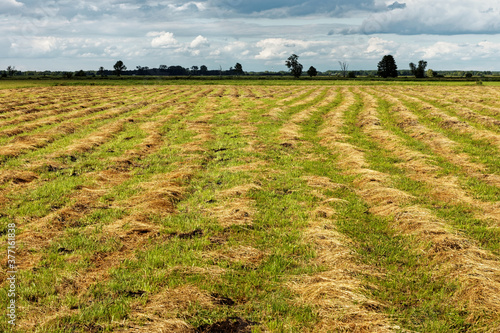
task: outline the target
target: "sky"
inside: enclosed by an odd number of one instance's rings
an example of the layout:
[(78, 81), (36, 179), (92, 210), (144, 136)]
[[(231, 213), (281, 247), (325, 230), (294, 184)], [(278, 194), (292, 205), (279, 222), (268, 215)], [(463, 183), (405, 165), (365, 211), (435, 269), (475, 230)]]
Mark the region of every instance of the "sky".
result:
[(141, 65), (156, 69), (160, 65), (188, 67), (205, 65), (210, 69), (229, 69), (239, 62), (245, 71), (286, 71), (285, 61), (291, 54), (297, 54), (306, 71), (312, 65), (319, 71), (340, 70), (339, 61), (346, 62), (351, 70), (374, 70), (384, 55), (390, 54), (394, 56), (399, 69), (409, 69), (409, 62), (428, 61), (428, 68), (436, 70), (500, 70), (500, 0), (494, 0), (290, 0), (203, 0), (193, 1), (129, 0), (125, 1), (105, 0), (0, 0), (0, 71), (11, 65), (20, 70), (96, 70), (100, 67), (112, 69), (117, 60), (122, 60), (129, 70)]

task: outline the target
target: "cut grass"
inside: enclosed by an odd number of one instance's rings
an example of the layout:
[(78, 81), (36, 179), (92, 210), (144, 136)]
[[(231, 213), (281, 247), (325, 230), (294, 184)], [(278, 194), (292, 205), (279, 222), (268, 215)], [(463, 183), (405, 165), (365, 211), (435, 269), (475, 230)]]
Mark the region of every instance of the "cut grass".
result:
[[(50, 229), (50, 237), (33, 248), (22, 240), (20, 248), (33, 259), (32, 266), (19, 272), (19, 331), (56, 332), (117, 331), (130, 329), (179, 331), (200, 328), (231, 320), (249, 324), (253, 332), (318, 332), (329, 326), (332, 331), (353, 330), (389, 331), (410, 330), (430, 332), (485, 331), (499, 327), (498, 317), (486, 311), (482, 314), (457, 295), (467, 287), (467, 280), (439, 275), (442, 264), (433, 253), (435, 244), (416, 235), (405, 234), (394, 224), (394, 216), (377, 213), (359, 188), (360, 177), (344, 167), (342, 153), (322, 144), (329, 113), (342, 112), (338, 142), (351, 145), (362, 153), (367, 167), (387, 177), (385, 185), (406, 194), (409, 199), (401, 204), (402, 209), (421, 206), (476, 244), (498, 256), (499, 233), (484, 220), (476, 218), (474, 207), (433, 200), (429, 184), (411, 179), (400, 165), (401, 159), (376, 142), (357, 125), (366, 104), (361, 93), (351, 88), (314, 87), (303, 88), (219, 85), (193, 89), (182, 96), (165, 96), (165, 107), (148, 111), (148, 105), (107, 121), (111, 125), (118, 119), (140, 115), (92, 149), (56, 159), (63, 168), (34, 168), (37, 177), (29, 183), (8, 182), (2, 185), (2, 193), (7, 195), (6, 216), (2, 216), (2, 240), (6, 239), (4, 226), (16, 217), (20, 240), (32, 233), (31, 226)], [(1, 171), (18, 171), (45, 161), (47, 154), (55, 154), (94, 132), (102, 124), (82, 127), (78, 132), (16, 158), (6, 158)], [(482, 200), (493, 203), (498, 189), (466, 174), (443, 156), (432, 155), (430, 160), (445, 174), (459, 174), (463, 187)], [(401, 130), (390, 111), (392, 105), (383, 98), (377, 99), (381, 123), (412, 149), (427, 154), (430, 147)], [(319, 249), (309, 235), (314, 221), (325, 243), (335, 230), (341, 251), (349, 251), (350, 265), (335, 271), (336, 248)], [(327, 307), (333, 292), (320, 282), (333, 271), (351, 284), (342, 295), (350, 295), (336, 307)], [(322, 304), (309, 299), (291, 284), (307, 282), (326, 301)], [(74, 210), (63, 225), (52, 218), (52, 212), (61, 215), (64, 210)], [(82, 211), (75, 211), (87, 190), (92, 190)], [(7, 302), (6, 285), (0, 291), (0, 299)], [(385, 323), (370, 327), (370, 317)], [(0, 329), (9, 329), (2, 314)]]

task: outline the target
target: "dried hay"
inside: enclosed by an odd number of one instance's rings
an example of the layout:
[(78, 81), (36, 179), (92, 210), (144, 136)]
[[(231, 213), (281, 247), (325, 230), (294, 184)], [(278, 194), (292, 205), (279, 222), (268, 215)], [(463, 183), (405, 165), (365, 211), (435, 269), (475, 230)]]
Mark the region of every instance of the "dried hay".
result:
[(8, 183), (8, 182), (12, 181), (12, 183), (16, 184), (20, 184), (29, 183), (35, 180), (36, 179), (38, 179), (38, 175), (35, 173), (30, 171), (26, 171), (8, 170), (10, 171), (5, 171), (0, 174), (0, 184)]
[(332, 182), (329, 177), (315, 176), (303, 176), (302, 179), (306, 180), (308, 185), (308, 186), (318, 188), (328, 189), (330, 190), (343, 189), (348, 187), (344, 184), (340, 184)]
[(179, 318), (183, 317), (189, 314), (189, 309), (193, 304), (197, 304), (203, 308), (210, 309), (214, 308), (213, 297), (206, 292), (200, 290), (196, 287), (191, 285), (185, 285), (175, 288), (165, 290), (148, 298), (145, 304), (141, 301), (134, 304), (131, 307), (130, 319), (134, 322), (146, 322), (143, 326), (137, 324), (129, 323), (129, 328), (126, 332), (193, 332), (193, 327), (188, 324)]
[(300, 128), (297, 124), (291, 123), (286, 123), (279, 131), (279, 136), (280, 140), (285, 141), (296, 141), (300, 140), (301, 136), (299, 133), (300, 129)]
[(107, 234), (113, 237), (117, 237), (123, 241), (130, 243), (135, 243), (140, 240), (138, 236), (146, 237), (159, 233), (159, 227), (155, 224), (150, 223), (148, 218), (143, 214), (138, 214), (129, 216), (123, 219), (119, 219), (103, 227), (103, 231)]
[(374, 186), (369, 188), (361, 190), (357, 192), (361, 197), (369, 203), (373, 205), (386, 205), (390, 204), (403, 205), (408, 203), (412, 201), (415, 197), (403, 191), (393, 188), (378, 186)]
[(81, 153), (87, 152), (98, 146), (103, 144), (107, 141), (114, 135), (122, 130), (125, 122), (124, 120), (120, 120), (112, 124), (104, 126), (90, 135), (83, 139), (79, 140), (75, 143), (66, 148), (65, 152), (61, 154), (72, 154), (76, 152)]
[(358, 274), (377, 274), (371, 267), (356, 265), (353, 253), (348, 246), (351, 242), (346, 237), (335, 230), (330, 220), (322, 219), (314, 219), (305, 233), (305, 240), (309, 243), (314, 244), (318, 255), (315, 261), (318, 265), (326, 266), (327, 271), (309, 276), (305, 275), (296, 277), (288, 283), (288, 287), (299, 295), (295, 302), (301, 305), (312, 306), (320, 320), (312, 332), (337, 331), (362, 332), (391, 332), (397, 329), (389, 324), (387, 317), (382, 313), (384, 305), (366, 297), (360, 281), (354, 277)]
[(336, 215), (336, 213), (335, 209), (325, 205), (322, 205), (318, 207), (312, 212), (312, 216), (314, 217), (327, 218), (331, 218)]
[(183, 188), (171, 182), (162, 183), (156, 184), (155, 188), (130, 198), (129, 202), (132, 207), (139, 210), (147, 210), (148, 212), (161, 215), (175, 213), (176, 203), (182, 199)]
[(254, 209), (250, 205), (251, 200), (246, 198), (236, 198), (231, 200), (231, 202), (224, 203), (223, 205), (213, 208), (207, 210), (208, 215), (216, 218), (223, 227), (227, 227), (233, 225), (250, 225), (253, 223)]

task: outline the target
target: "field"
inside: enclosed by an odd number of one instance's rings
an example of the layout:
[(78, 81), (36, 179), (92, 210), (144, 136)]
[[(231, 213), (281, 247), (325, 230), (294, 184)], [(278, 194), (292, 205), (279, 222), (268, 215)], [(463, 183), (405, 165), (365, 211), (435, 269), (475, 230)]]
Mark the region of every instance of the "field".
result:
[(0, 220), (1, 250), (0, 331), (11, 331), (6, 309), (9, 302), (8, 231), (15, 225), (15, 276), (16, 332), (500, 332), (500, 86), (351, 85), (208, 85), (172, 85), (42, 86), (0, 90)]

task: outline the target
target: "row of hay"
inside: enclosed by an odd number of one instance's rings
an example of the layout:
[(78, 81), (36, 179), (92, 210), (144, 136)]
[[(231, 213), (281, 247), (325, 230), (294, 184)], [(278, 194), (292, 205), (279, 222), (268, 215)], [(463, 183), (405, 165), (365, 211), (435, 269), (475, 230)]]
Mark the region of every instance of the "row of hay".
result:
[(430, 129), (419, 122), (419, 118), (404, 105), (400, 99), (391, 94), (386, 93), (376, 89), (374, 93), (392, 103), (392, 114), (397, 120), (398, 126), (406, 133), (429, 146), (433, 153), (443, 157), (450, 162), (460, 167), (468, 175), (482, 180), (490, 185), (500, 187), (500, 176), (493, 174), (489, 174), (485, 172), (485, 166), (472, 160), (470, 156), (464, 153), (456, 153), (455, 149), (459, 144), (440, 133)]
[(500, 224), (500, 203), (483, 202), (470, 196), (466, 191), (461, 188), (459, 180), (457, 176), (450, 175), (444, 176), (438, 176), (442, 169), (434, 164), (431, 155), (422, 153), (411, 149), (406, 146), (403, 140), (396, 135), (385, 129), (378, 116), (377, 107), (378, 106), (374, 95), (369, 95), (359, 90), (356, 92), (361, 95), (366, 106), (360, 117), (358, 125), (370, 138), (378, 143), (383, 147), (391, 152), (395, 156), (403, 160), (398, 166), (404, 169), (409, 177), (414, 180), (423, 182), (429, 185), (432, 197), (438, 200), (452, 204), (463, 203), (476, 207), (478, 211), (477, 219), (492, 220)]
[[(467, 318), (472, 323), (483, 316), (490, 317), (493, 323), (499, 321), (500, 307), (500, 263), (496, 257), (490, 253), (475, 246), (473, 242), (461, 236), (443, 221), (435, 216), (432, 212), (417, 205), (409, 205), (414, 198), (409, 193), (390, 187), (390, 175), (370, 169), (362, 150), (350, 144), (331, 140), (325, 137), (323, 144), (327, 147), (339, 153), (340, 159), (339, 165), (345, 172), (356, 176), (355, 187), (356, 193), (372, 206), (369, 211), (373, 214), (393, 219), (391, 225), (403, 235), (412, 235), (418, 241), (413, 244), (415, 251), (423, 251), (429, 242), (433, 243), (431, 251), (423, 252), (435, 266), (429, 268), (429, 272), (437, 278), (445, 278), (450, 281), (455, 279), (461, 282), (460, 287), (453, 297), (458, 306), (465, 306), (476, 318)], [(331, 128), (339, 129), (342, 123), (342, 116), (335, 109), (334, 116), (330, 118), (341, 122), (326, 121), (325, 126)]]

